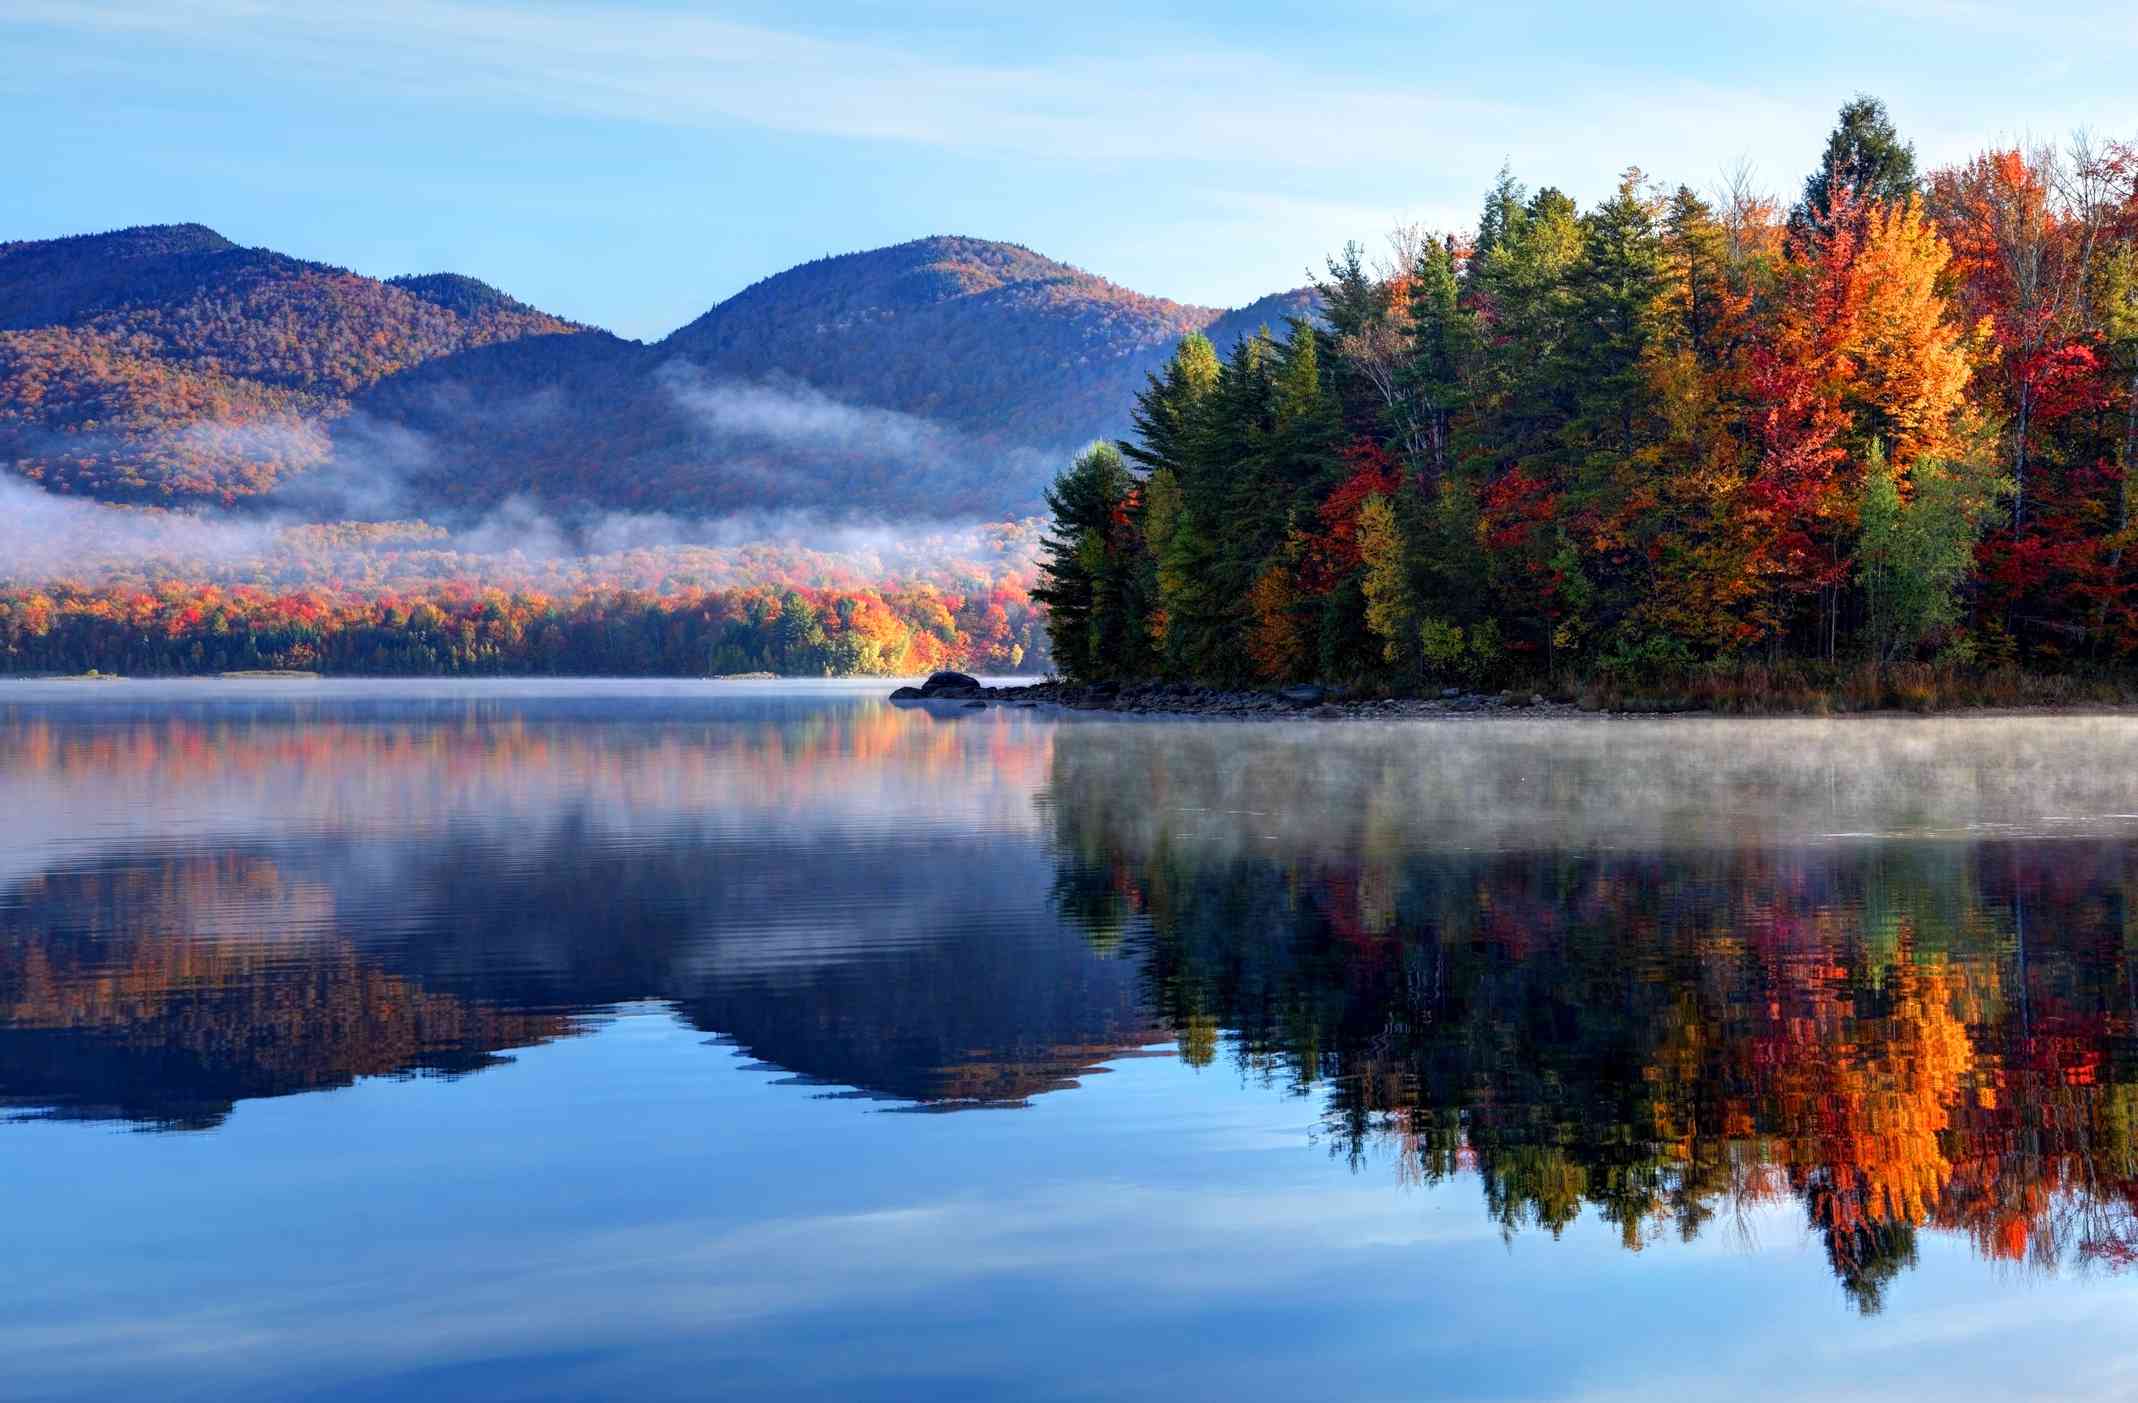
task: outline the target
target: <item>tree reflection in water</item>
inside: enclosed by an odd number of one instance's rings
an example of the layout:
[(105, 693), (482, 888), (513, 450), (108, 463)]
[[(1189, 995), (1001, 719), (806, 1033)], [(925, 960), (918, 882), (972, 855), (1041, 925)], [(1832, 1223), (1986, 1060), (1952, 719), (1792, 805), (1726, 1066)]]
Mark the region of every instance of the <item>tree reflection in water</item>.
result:
[(628, 1001), (648, 1000), (804, 1083), (932, 1109), (1024, 1105), (1156, 1043), (1196, 1066), (1227, 1059), (1314, 1100), (1332, 1146), (1359, 1166), (1386, 1153), (1417, 1183), (1474, 1175), (1501, 1230), (1560, 1232), (1585, 1212), (1612, 1224), (1627, 1247), (1738, 1230), (1777, 1206), (1802, 1214), (1853, 1301), (1871, 1311), (1929, 1231), (1960, 1235), (1985, 1257), (2034, 1269), (2123, 1268), (2138, 1258), (2138, 986), (2131, 914), (2138, 848), (2098, 824), (2062, 838), (1964, 826), (2026, 800), (2113, 816), (2138, 738), (2071, 719), (1999, 733), (1858, 728), (1238, 728), (936, 717), (858, 701), (784, 698), (714, 716), (698, 702), (595, 703), (333, 701), (83, 722), (55, 709), (0, 724), (0, 791), (31, 830), (0, 850), (0, 1099), (23, 1113), (210, 1129), (243, 1100), (341, 1086), (368, 1076), (473, 1072)]
[(1334, 1145), (1360, 1163), (1374, 1147), (1394, 1148), (1403, 1176), (1428, 1183), (1473, 1172), (1501, 1229), (1562, 1231), (1586, 1208), (1613, 1224), (1632, 1251), (1668, 1232), (1688, 1239), (1778, 1201), (1795, 1199), (1853, 1301), (1872, 1312), (1927, 1228), (1964, 1234), (1984, 1256), (2034, 1267), (2129, 1264), (2138, 1249), (2138, 1064), (2131, 1041), (2138, 998), (2130, 919), (2138, 856), (2124, 841), (1831, 841), (1815, 844), (1446, 851), (1373, 843), (1368, 814), (1304, 847), (1254, 831), (1271, 823), (1207, 771), (1121, 764), (1063, 745), (1048, 798), (1061, 862), (1054, 899), (1101, 949), (1127, 949), (1144, 963), (1147, 996), (1192, 1062), (1221, 1057), (1319, 1096)]

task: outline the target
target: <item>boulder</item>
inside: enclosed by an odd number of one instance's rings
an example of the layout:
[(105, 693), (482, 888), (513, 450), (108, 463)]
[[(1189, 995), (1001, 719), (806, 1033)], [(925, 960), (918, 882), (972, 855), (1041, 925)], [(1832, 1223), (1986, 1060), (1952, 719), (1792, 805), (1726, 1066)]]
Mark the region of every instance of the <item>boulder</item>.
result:
[(1284, 700), (1296, 706), (1309, 707), (1321, 705), (1327, 698), (1328, 692), (1322, 687), (1310, 684), (1284, 688), (1280, 694)]
[(921, 689), (911, 686), (900, 686), (890, 694), (890, 701), (916, 701), (925, 699), (925, 694)]
[(938, 671), (928, 677), (920, 689), (922, 695), (931, 695), (951, 689), (980, 690), (980, 682), (969, 675), (954, 671)]

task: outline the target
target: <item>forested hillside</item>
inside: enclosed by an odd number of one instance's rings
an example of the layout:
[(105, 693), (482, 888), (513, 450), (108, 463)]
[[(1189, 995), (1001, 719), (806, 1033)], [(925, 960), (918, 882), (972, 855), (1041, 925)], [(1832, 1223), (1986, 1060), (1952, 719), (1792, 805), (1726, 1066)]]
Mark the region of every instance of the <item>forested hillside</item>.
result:
[(443, 272), (380, 281), (262, 249), (245, 249), (196, 224), (0, 245), (0, 463), (53, 491), (113, 501), (185, 506), (264, 503), (313, 514), (466, 515), (521, 496), (570, 512), (620, 508), (716, 515), (756, 509), (945, 520), (1028, 515), (1062, 453), (1125, 429), (1128, 395), (1188, 330), (1213, 329), (1228, 340), (1312, 305), (1310, 291), (1282, 294), (1233, 315), (1140, 295), (1013, 245), (946, 237), (817, 261), (761, 281), (654, 346), (565, 323), (472, 278)]
[[(807, 382), (848, 403), (898, 409), (1004, 445), (1080, 444), (1121, 415), (1121, 384), (1137, 385), (1151, 353), (1167, 353), (1183, 334), (1207, 325), (1217, 313), (1136, 293), (1014, 245), (967, 238), (932, 239), (807, 263), (747, 288), (667, 338), (661, 349), (716, 373)], [(874, 344), (878, 354), (858, 357), (846, 349), (858, 340)]]
[(1086, 453), (1055, 485), (1047, 585), (1058, 661), (1075, 676), (1283, 681), (1311, 678), (1389, 689), (1594, 677), (1758, 690), (1870, 668), (1864, 701), (1922, 700), (1960, 670), (2122, 667), (2138, 649), (2138, 574), (2127, 477), (2138, 455), (2138, 152), (2118, 143), (1996, 150), (1926, 173), (1873, 98), (1845, 106), (1819, 167), (1790, 206), (1742, 187), (1710, 196), (1629, 170), (1614, 194), (1584, 211), (1562, 192), (1501, 176), (1474, 229), (1412, 241), (1378, 269), (1355, 247), (1331, 262), (1323, 321), (1229, 350), (1192, 337), (1138, 397), (1132, 441)]
[(379, 422), (420, 433), (419, 499), (469, 506), (524, 491), (558, 504), (705, 513), (779, 509), (931, 520), (1011, 517), (1037, 510), (1046, 480), (1075, 447), (1127, 431), (1129, 397), (1186, 333), (1202, 328), (1229, 342), (1314, 308), (1312, 289), (1277, 295), (1230, 314), (1141, 295), (1014, 245), (948, 236), (810, 262), (753, 285), (650, 348), (592, 332), (557, 342), (518, 342), (444, 359), (381, 383), (356, 401), (362, 416), (349, 427), (358, 454)]
[(347, 411), (347, 395), (399, 370), (471, 347), (574, 328), (471, 280), (437, 276), (388, 284), (265, 250), (241, 248), (198, 224), (0, 245), (0, 462), (52, 490), (117, 501), (228, 503), (270, 491), (291, 475), (320, 466), (330, 449), (324, 426)]
[[(377, 280), (235, 244), (197, 225), (0, 246), (0, 456), (41, 492), (13, 489), (9, 509), (32, 524), (0, 548), (0, 671), (179, 673), (276, 666), (356, 673), (649, 672), (892, 673), (956, 666), (1003, 673), (1048, 665), (1041, 615), (1031, 603), (1034, 527), (1005, 519), (1036, 505), (1045, 480), (1073, 445), (1124, 426), (1128, 392), (1192, 327), (1229, 325), (1223, 314), (1140, 296), (1013, 246), (949, 238), (822, 262), (758, 285), (656, 347), (560, 321), (471, 278), (446, 273)], [(1312, 306), (1306, 292), (1268, 300), (1229, 320)]]

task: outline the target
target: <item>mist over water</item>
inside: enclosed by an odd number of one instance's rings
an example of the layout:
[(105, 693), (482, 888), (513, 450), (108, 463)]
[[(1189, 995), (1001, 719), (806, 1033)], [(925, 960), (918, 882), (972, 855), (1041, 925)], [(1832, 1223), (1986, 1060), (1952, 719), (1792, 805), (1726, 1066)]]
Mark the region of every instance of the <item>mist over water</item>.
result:
[(1290, 851), (1398, 853), (1423, 849), (1648, 849), (1816, 842), (1857, 838), (2120, 835), (2138, 830), (2138, 720), (2112, 714), (1910, 719), (1886, 716), (1837, 719), (1585, 718), (1494, 726), (1463, 721), (1262, 728), (1117, 726), (1107, 746), (1087, 752), (1097, 785), (1159, 789), (1194, 802), (1152, 807), (1126, 816), (1128, 830), (1158, 843), (1194, 812), (1197, 842), (1213, 851), (1244, 854), (1275, 841)]
[[(0, 1315), (10, 1397), (134, 1394), (695, 1397), (710, 1376), (737, 1393), (802, 1397), (1181, 1395), (1178, 1340), (1196, 1338), (1196, 1387), (1251, 1398), (1408, 1396), (1421, 1377), (1548, 1397), (1933, 1391), (1959, 1398), (2024, 1394), (2047, 1347), (2070, 1393), (2114, 1394), (2138, 1251), (2134, 963), (2127, 934), (2138, 723), (2122, 717), (1744, 722), (1157, 723), (1013, 710), (932, 714), (885, 704), (879, 683), (0, 683), (0, 970), (0, 1186), (22, 1204)], [(1676, 1321), (1667, 1350), (1623, 1319)], [(1036, 1337), (1076, 1343), (1035, 1374)]]

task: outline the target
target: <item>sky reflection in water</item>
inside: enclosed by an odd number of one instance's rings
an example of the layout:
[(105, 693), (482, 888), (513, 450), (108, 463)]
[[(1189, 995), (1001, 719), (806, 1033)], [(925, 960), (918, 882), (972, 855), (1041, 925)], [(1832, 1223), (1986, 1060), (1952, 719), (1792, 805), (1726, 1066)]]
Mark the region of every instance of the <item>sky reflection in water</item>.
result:
[(853, 686), (8, 685), (0, 700), (0, 1054), (0, 1186), (13, 1206), (0, 1304), (0, 1397), (1303, 1397), (2104, 1396), (2138, 1390), (2127, 1333), (2138, 1240), (2138, 982), (2131, 937), (2138, 724), (2121, 720), (1227, 726), (902, 711)]

